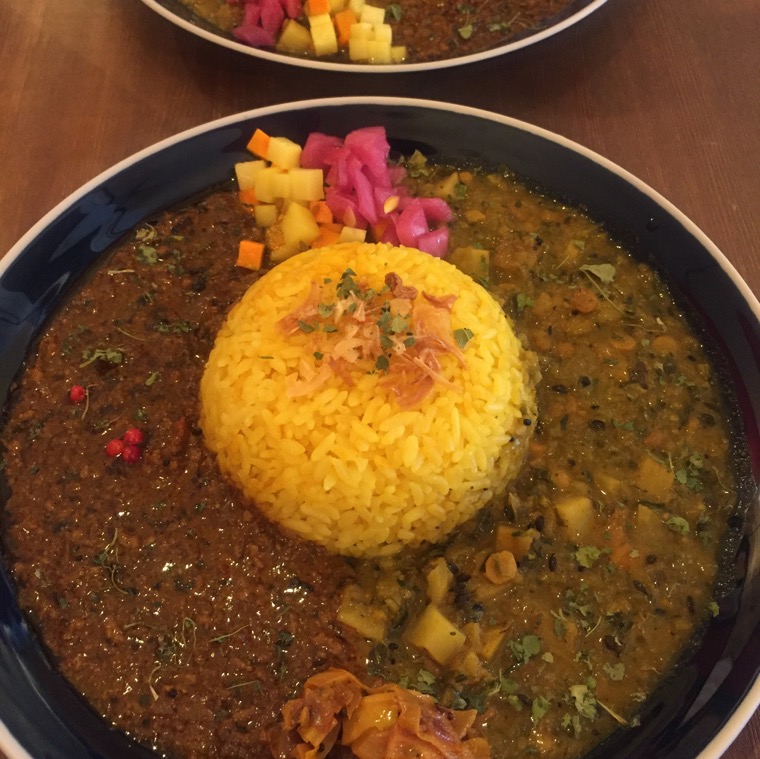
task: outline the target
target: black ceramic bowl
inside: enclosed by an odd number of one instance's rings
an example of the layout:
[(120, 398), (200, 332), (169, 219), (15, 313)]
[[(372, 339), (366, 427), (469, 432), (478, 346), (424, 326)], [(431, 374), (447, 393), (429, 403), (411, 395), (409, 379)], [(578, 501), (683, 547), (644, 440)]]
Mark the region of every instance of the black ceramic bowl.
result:
[[(689, 220), (643, 183), (597, 155), (546, 131), (503, 117), (471, 109), (423, 101), (359, 98), (302, 102), (243, 113), (188, 131), (139, 153), (90, 182), (48, 214), (9, 252), (0, 265), (0, 397), (4, 398), (41, 326), (86, 269), (139, 222), (230, 177), (234, 162), (248, 158), (244, 148), (254, 126), (301, 142), (314, 129), (336, 135), (366, 125), (385, 125), (392, 146), (408, 155), (415, 147), (433, 158), (505, 165), (552, 196), (583, 207), (624, 245), (662, 270), (713, 346), (734, 389), (736, 409), (748, 452), (744, 466), (743, 494), (748, 510), (732, 555), (734, 589), (726, 596), (701, 645), (648, 704), (639, 727), (614, 738), (604, 747), (603, 756), (618, 759), (674, 757), (707, 759), (720, 756), (760, 703), (760, 581), (758, 577), (757, 486), (760, 474), (760, 305), (720, 251)], [(0, 748), (12, 759), (70, 759), (154, 756), (108, 726), (81, 701), (54, 667), (18, 608), (11, 579), (0, 566)]]
[(233, 35), (223, 32), (191, 11), (179, 0), (141, 0), (145, 5), (178, 27), (215, 45), (229, 49), (248, 56), (299, 67), (343, 72), (384, 74), (431, 70), (467, 64), (506, 54), (538, 43), (580, 22), (603, 5), (608, 0), (575, 0), (561, 12), (548, 19), (540, 28), (527, 30), (509, 42), (480, 52), (427, 62), (410, 62), (387, 65), (333, 61), (320, 58), (308, 58), (284, 54), (272, 49), (253, 48), (235, 39)]

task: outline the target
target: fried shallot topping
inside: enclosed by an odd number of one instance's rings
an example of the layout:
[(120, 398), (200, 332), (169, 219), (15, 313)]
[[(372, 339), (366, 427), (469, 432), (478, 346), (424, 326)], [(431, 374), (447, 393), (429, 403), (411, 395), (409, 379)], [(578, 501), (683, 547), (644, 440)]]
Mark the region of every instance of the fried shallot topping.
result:
[(286, 703), (281, 712), (281, 721), (270, 729), (268, 738), (272, 755), (276, 759), (321, 759), (340, 756), (366, 759), (490, 759), (490, 749), (485, 738), (470, 735), (476, 715), (475, 710), (457, 711), (442, 707), (430, 696), (389, 683), (374, 688), (365, 685), (346, 670), (330, 669), (313, 676), (306, 681), (302, 695)]
[(310, 394), (319, 389), (331, 375), (338, 375), (346, 385), (353, 386), (352, 370), (361, 362), (384, 375), (381, 382), (393, 391), (401, 408), (411, 408), (417, 405), (438, 385), (451, 389), (457, 389), (442, 373), (440, 357), (445, 354), (453, 355), (461, 365), (465, 363), (462, 350), (473, 334), (469, 329), (451, 330), (451, 314), (457, 295), (434, 296), (424, 292), (419, 296), (417, 288), (405, 284), (396, 272), (386, 274), (384, 288), (376, 290), (354, 279), (355, 271), (346, 269), (337, 283), (327, 280), (321, 284), (314, 282), (306, 299), (292, 312), (280, 320), (279, 327), (288, 336), (302, 331), (312, 337), (314, 362), (305, 357), (301, 360), (298, 375), (288, 389), (289, 397), (295, 397)]

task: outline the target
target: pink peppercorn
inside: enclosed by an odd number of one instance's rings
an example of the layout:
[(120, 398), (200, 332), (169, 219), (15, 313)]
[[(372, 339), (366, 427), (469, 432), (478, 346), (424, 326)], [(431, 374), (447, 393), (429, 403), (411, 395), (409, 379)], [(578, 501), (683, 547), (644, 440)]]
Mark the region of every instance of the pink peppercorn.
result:
[(109, 441), (105, 447), (105, 451), (108, 456), (114, 458), (122, 455), (126, 447), (124, 441), (121, 439), (117, 438)]
[(87, 391), (85, 387), (80, 385), (75, 385), (70, 388), (68, 396), (71, 403), (74, 404), (80, 404), (86, 399), (87, 395)]
[(133, 445), (138, 446), (143, 444), (145, 440), (145, 434), (140, 428), (131, 428), (127, 430), (122, 439), (128, 445)]
[(136, 463), (142, 457), (142, 449), (137, 445), (129, 444), (124, 447), (122, 454), (122, 459), (127, 463)]

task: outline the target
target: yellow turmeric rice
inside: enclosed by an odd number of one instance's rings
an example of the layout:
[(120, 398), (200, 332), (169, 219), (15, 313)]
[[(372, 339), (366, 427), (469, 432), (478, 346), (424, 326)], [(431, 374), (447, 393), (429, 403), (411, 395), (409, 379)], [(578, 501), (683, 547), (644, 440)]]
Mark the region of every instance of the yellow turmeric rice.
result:
[(522, 348), (500, 306), (486, 290), (450, 264), (413, 249), (383, 245), (346, 243), (308, 251), (282, 262), (255, 282), (231, 311), (217, 337), (201, 382), (201, 425), (208, 447), (217, 454), (220, 467), (262, 511), (286, 529), (344, 555), (365, 556), (393, 554), (403, 547), (441, 539), (504, 490), (519, 468), (535, 421), (534, 361)]

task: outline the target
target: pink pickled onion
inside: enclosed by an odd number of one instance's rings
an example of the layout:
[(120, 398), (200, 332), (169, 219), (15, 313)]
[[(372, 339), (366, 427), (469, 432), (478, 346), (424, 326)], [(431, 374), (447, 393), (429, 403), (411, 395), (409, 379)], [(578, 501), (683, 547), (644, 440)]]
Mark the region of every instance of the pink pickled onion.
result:
[(229, 0), (230, 4), (244, 5), (244, 15), (241, 24), (233, 30), (233, 34), (236, 39), (253, 47), (275, 47), (276, 39), (286, 18), (296, 18), (302, 13), (300, 0), (248, 0), (233, 2)]
[(365, 127), (351, 132), (343, 139), (317, 132), (311, 133), (305, 143), (301, 157), (301, 165), (305, 168), (323, 169), (326, 184), (325, 199), (336, 220), (346, 225), (363, 229), (370, 227), (378, 241), (415, 247), (438, 257), (445, 257), (448, 246), (448, 230), (446, 226), (454, 217), (448, 203), (439, 198), (412, 198), (403, 183), (406, 173), (403, 167), (388, 164), (390, 148), (384, 127)]

